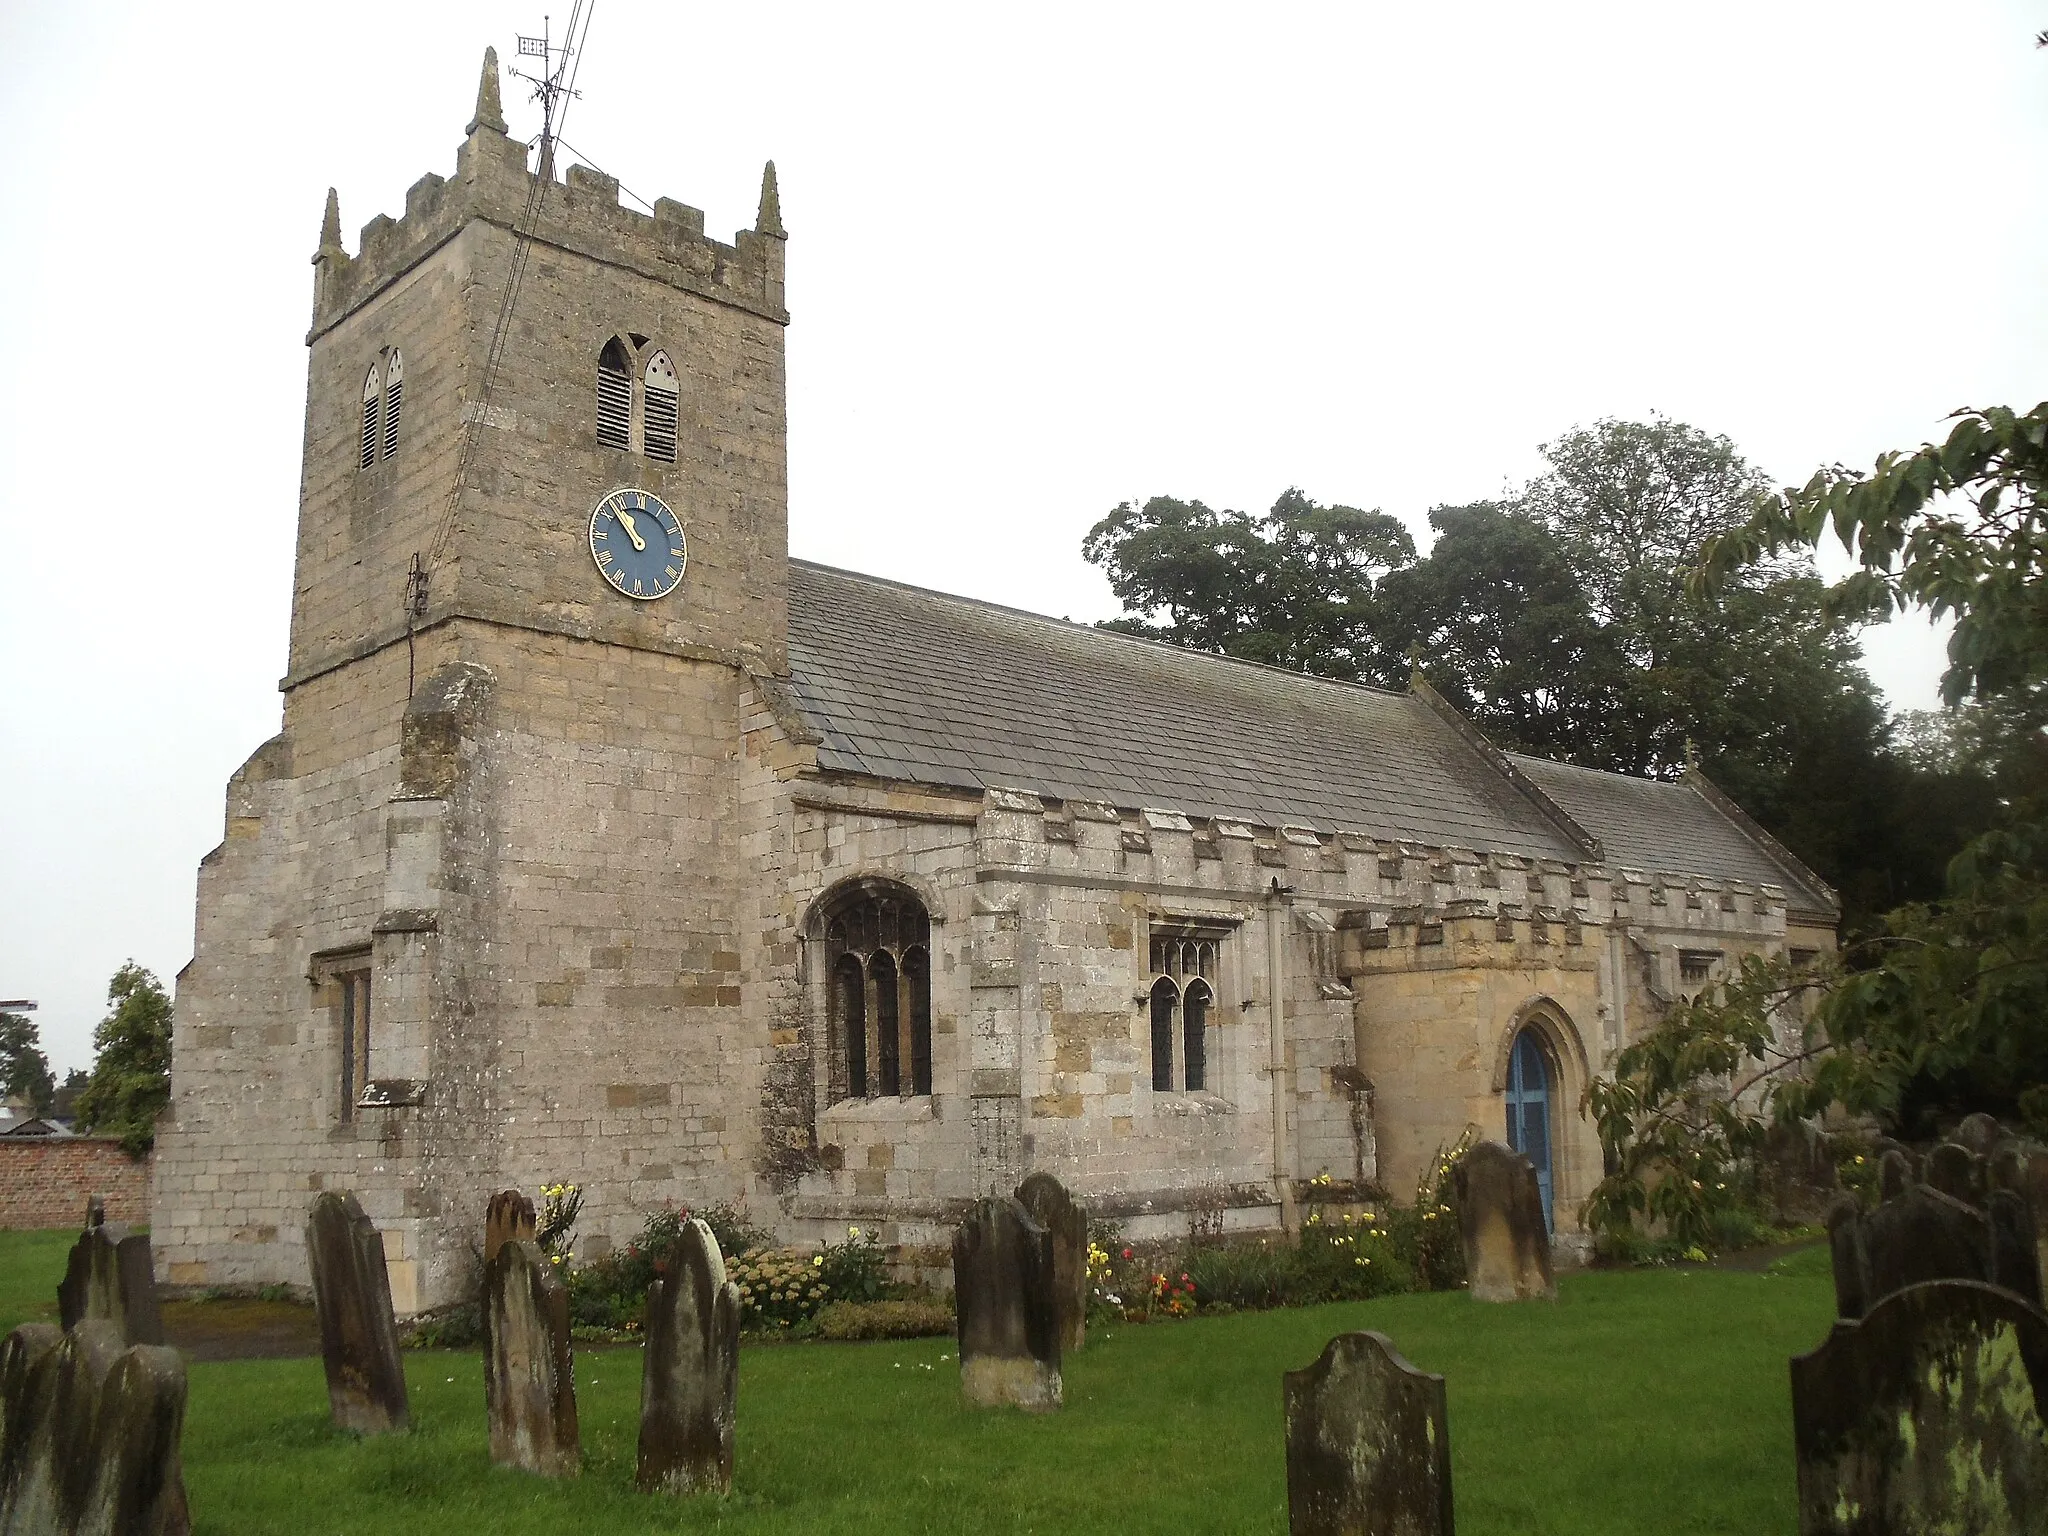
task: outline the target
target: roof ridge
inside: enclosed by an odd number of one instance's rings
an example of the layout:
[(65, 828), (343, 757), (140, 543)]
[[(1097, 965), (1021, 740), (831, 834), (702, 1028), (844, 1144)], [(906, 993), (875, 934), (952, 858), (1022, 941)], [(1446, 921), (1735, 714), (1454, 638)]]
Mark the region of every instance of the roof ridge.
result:
[(1034, 621), (1057, 628), (1159, 650), (1175, 656), (1199, 658), (1274, 673), (1281, 676), (1398, 699), (1413, 699), (1409, 692), (1359, 680), (1336, 678), (1216, 652), (1196, 649), (1166, 641), (1063, 618), (963, 594), (951, 593), (790, 555), (789, 564), (928, 597), (938, 598)]

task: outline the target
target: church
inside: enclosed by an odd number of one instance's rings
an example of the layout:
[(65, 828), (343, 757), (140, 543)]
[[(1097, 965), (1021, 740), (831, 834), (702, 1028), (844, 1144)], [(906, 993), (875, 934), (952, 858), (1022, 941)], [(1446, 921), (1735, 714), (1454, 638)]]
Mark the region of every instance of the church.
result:
[(784, 228), (771, 164), (754, 226), (722, 243), (684, 203), (623, 208), (616, 181), (582, 166), (559, 180), (506, 133), (492, 54), (451, 177), (428, 173), (347, 252), (331, 192), (314, 263), (301, 497), (282, 727), (229, 781), (223, 839), (199, 867), (194, 958), (178, 978), (171, 1104), (158, 1128), (152, 1216), (160, 1279), (181, 1286), (305, 1283), (304, 1215), (319, 1190), (352, 1189), (384, 1232), (395, 1306), (407, 1314), (466, 1295), (490, 1193), (569, 1180), (583, 1187), (582, 1256), (628, 1241), (652, 1209), (731, 1201), (793, 1243), (873, 1226), (909, 1265), (944, 1242), (967, 1202), (1046, 1169), (1134, 1235), (1285, 1229), (1328, 1192), (1409, 1194), (1436, 1151), (1471, 1128), (1529, 1153), (1564, 1245), (1601, 1167), (1583, 1090), (1660, 1011), (1752, 954), (1831, 949), (1835, 895), (1702, 777), (1650, 782), (1503, 753), (1420, 680), (1401, 693), (1280, 671), (791, 559), (787, 539)]

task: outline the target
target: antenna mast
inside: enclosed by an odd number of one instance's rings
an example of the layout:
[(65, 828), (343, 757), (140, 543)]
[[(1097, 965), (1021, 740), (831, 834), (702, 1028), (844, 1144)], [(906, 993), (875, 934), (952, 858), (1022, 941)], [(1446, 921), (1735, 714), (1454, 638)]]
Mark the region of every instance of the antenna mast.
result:
[(578, 96), (568, 69), (572, 56), (581, 50), (572, 44), (576, 42), (579, 17), (584, 8), (583, 0), (574, 0), (564, 45), (557, 47), (551, 44), (550, 18), (544, 14), (543, 34), (539, 37), (517, 36), (517, 56), (539, 59), (538, 75), (515, 68), (510, 72), (533, 86), (533, 98), (542, 105), (543, 121), (539, 142), (538, 175), (546, 182), (554, 178), (554, 149), (557, 138), (558, 102)]

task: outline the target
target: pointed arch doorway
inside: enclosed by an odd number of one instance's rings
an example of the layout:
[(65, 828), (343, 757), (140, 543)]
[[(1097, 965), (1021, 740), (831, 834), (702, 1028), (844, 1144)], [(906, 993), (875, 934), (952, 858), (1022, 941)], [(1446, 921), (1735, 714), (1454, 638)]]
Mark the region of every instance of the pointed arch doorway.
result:
[(1534, 1029), (1524, 1027), (1516, 1036), (1510, 1059), (1505, 1094), (1508, 1145), (1529, 1159), (1536, 1172), (1547, 1231), (1554, 1230), (1551, 1106), (1552, 1074), (1548, 1057)]

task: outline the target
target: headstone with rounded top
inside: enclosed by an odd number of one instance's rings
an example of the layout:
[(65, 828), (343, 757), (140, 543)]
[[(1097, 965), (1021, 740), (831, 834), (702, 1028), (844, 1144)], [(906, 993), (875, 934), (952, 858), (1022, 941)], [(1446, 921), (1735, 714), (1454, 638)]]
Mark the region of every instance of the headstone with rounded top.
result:
[(314, 1200), (306, 1229), (306, 1243), (333, 1424), (338, 1428), (368, 1435), (409, 1428), (409, 1406), (381, 1235), (352, 1192), (327, 1191)]
[(488, 1203), (486, 1215), (484, 1259), (487, 1266), (505, 1242), (518, 1240), (533, 1241), (536, 1236), (536, 1216), (532, 1201), (519, 1190), (506, 1189), (495, 1194)]
[(164, 1339), (149, 1236), (131, 1233), (122, 1225), (105, 1223), (103, 1198), (94, 1195), (88, 1199), (87, 1224), (68, 1256), (65, 1274), (58, 1287), (59, 1316), (66, 1330), (89, 1318), (114, 1321), (128, 1344), (162, 1345)]
[(90, 1317), (64, 1333), (48, 1324), (24, 1325), (0, 1341), (0, 1531), (41, 1536), (188, 1536), (190, 1523), (181, 1465), (181, 1439), (187, 1387), (184, 1364), (175, 1350), (161, 1346), (125, 1345), (115, 1321)]
[(2048, 1316), (2006, 1289), (1971, 1281), (1947, 1280), (1916, 1284), (1879, 1300), (1861, 1320), (1839, 1320), (1820, 1348), (1791, 1362), (1800, 1536), (1909, 1536), (1946, 1532), (2039, 1532), (2048, 1503)]
[(701, 1219), (687, 1221), (661, 1261), (663, 1272), (648, 1290), (637, 1479), (640, 1489), (673, 1493), (730, 1492), (733, 1473), (740, 1304), (738, 1286), (729, 1280), (715, 1236)]
[(1879, 1163), (1879, 1190), (1881, 1199), (1890, 1200), (1904, 1193), (1914, 1182), (1915, 1169), (1910, 1154), (1903, 1148), (1893, 1146), (1882, 1153)]
[(2005, 1132), (1995, 1117), (1985, 1112), (1976, 1112), (1964, 1118), (1953, 1133), (1952, 1140), (1979, 1157), (1987, 1157), (2005, 1138)]
[(1477, 1300), (1495, 1302), (1556, 1298), (1548, 1233), (1536, 1171), (1528, 1159), (1500, 1142), (1475, 1143), (1456, 1164), (1452, 1172), (1470, 1293)]
[(1016, 1189), (1016, 1199), (1052, 1237), (1055, 1320), (1062, 1353), (1077, 1352), (1084, 1346), (1089, 1283), (1087, 1270), (1088, 1228), (1087, 1214), (1055, 1176), (1037, 1171), (1026, 1178)]
[(1014, 1406), (1033, 1412), (1051, 1412), (1061, 1406), (1063, 1393), (1052, 1236), (1015, 1198), (982, 1198), (957, 1228), (953, 1242), (954, 1287), (963, 1397), (978, 1407)]
[(1839, 1317), (1862, 1317), (1888, 1296), (1911, 1285), (1952, 1279), (1999, 1285), (2037, 1306), (2041, 1298), (2040, 1274), (2035, 1262), (2036, 1238), (2030, 1212), (2014, 1194), (1998, 1190), (1981, 1209), (1926, 1185), (1915, 1185), (1864, 1213), (1847, 1196), (1830, 1212), (1829, 1229)]
[(1968, 1148), (1952, 1141), (1938, 1145), (1929, 1152), (1923, 1167), (1923, 1181), (1930, 1187), (1959, 1201), (1975, 1204), (1983, 1199), (1985, 1185), (1982, 1159)]
[(1383, 1334), (1363, 1330), (1334, 1337), (1314, 1365), (1283, 1375), (1290, 1536), (1452, 1536), (1453, 1512), (1445, 1378), (1416, 1370)]
[(580, 1469), (580, 1436), (574, 1387), (568, 1293), (550, 1260), (531, 1239), (505, 1238), (486, 1265), (482, 1299), (483, 1347), (486, 1404), (492, 1460), (497, 1463), (548, 1476), (574, 1476)]

